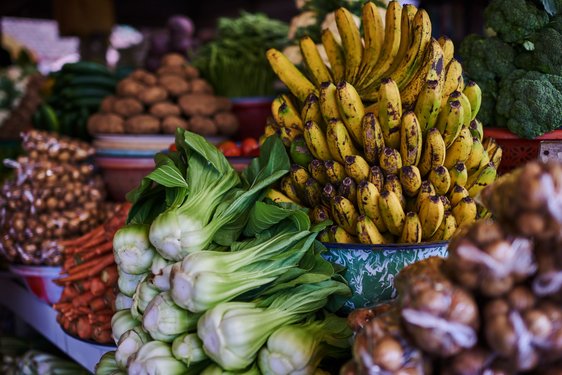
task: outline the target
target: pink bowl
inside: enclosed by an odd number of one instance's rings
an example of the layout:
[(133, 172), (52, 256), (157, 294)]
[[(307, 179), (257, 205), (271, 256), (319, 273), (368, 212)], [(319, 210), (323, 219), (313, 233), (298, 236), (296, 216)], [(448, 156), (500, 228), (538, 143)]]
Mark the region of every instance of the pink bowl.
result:
[(115, 201), (125, 201), (125, 197), (128, 192), (138, 186), (141, 180), (153, 170), (155, 166), (153, 158), (129, 158), (107, 157), (96, 156), (95, 162), (101, 173), (110, 197)]

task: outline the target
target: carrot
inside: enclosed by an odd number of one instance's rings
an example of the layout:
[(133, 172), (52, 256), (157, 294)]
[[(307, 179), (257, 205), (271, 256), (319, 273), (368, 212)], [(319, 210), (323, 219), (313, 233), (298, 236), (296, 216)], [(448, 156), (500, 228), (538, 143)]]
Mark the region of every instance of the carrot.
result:
[(81, 317), (83, 318), (78, 319), (76, 330), (78, 336), (83, 339), (89, 338), (91, 337), (93, 333), (93, 329), (88, 320), (86, 317)]
[[(53, 280), (56, 284), (60, 285), (68, 282), (85, 279), (85, 278), (96, 275), (102, 271), (106, 267), (114, 263), (113, 254), (109, 254), (99, 259), (95, 259), (81, 265), (73, 269), (69, 271), (69, 276)], [(79, 267), (81, 269), (76, 270)]]
[(96, 259), (90, 260), (87, 262), (81, 264), (68, 270), (68, 274), (72, 275), (73, 274), (81, 272), (81, 271), (90, 269), (94, 266), (100, 263), (101, 261), (109, 258), (112, 262), (113, 260), (113, 254), (108, 254)]
[(59, 244), (65, 247), (79, 246), (82, 244), (86, 243), (94, 237), (96, 236), (103, 235), (104, 231), (104, 229), (103, 225), (100, 225), (84, 235), (83, 236), (59, 242)]
[(78, 294), (82, 294), (87, 291), (90, 290), (91, 280), (92, 279), (84, 279), (82, 280), (78, 280), (72, 283), (71, 285), (73, 285), (76, 290), (77, 290)]
[(118, 272), (116, 267), (108, 267), (101, 272), (100, 278), (105, 285), (111, 286), (116, 285), (116, 284), (118, 280)]
[(90, 292), (86, 292), (86, 293), (82, 295), (75, 298), (72, 303), (75, 307), (87, 305), (91, 300), (95, 298), (95, 296)]
[(67, 310), (70, 308), (72, 308), (72, 303), (66, 303), (61, 302), (53, 304), (53, 308), (58, 311), (62, 311)]
[(102, 310), (106, 308), (107, 307), (107, 303), (105, 299), (101, 297), (99, 297), (90, 301), (89, 304), (90, 309), (94, 312)]
[(108, 343), (112, 342), (111, 328), (104, 328), (100, 326), (95, 326), (93, 330), (92, 339), (97, 342), (102, 343)]
[(88, 314), (88, 321), (92, 324), (105, 323), (109, 321), (110, 322), (113, 314), (111, 310), (102, 310), (95, 313), (97, 314)]
[(96, 248), (97, 247), (108, 243), (112, 243), (112, 241), (108, 241), (108, 239), (104, 237), (97, 238), (94, 240), (92, 240), (88, 243), (81, 246), (74, 251), (73, 254), (80, 254), (91, 251), (91, 250)]
[(66, 301), (70, 300), (78, 295), (78, 293), (76, 289), (74, 287), (70, 286), (66, 286), (63, 290), (62, 294), (61, 295), (60, 301)]
[(106, 287), (99, 277), (94, 277), (96, 278), (92, 278), (90, 285), (90, 290), (93, 295), (97, 297), (98, 297), (104, 294)]
[(80, 253), (81, 255), (81, 259), (84, 261), (95, 258), (102, 255), (113, 251), (113, 243), (111, 242), (107, 242), (93, 249), (89, 248), (85, 250), (86, 251)]

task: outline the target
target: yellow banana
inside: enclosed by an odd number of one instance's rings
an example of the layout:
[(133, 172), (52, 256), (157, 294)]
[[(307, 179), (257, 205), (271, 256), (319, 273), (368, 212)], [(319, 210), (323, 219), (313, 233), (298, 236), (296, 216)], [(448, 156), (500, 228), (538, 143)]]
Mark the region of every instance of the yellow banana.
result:
[(281, 125), (281, 121), (282, 121), (279, 115), (279, 110), (281, 106), (285, 101), (286, 96), (284, 95), (277, 95), (273, 100), (271, 106), (271, 111), (274, 121), (273, 121), (279, 128)]
[(399, 197), (392, 191), (383, 190), (379, 196), (379, 208), (385, 225), (390, 233), (397, 236), (401, 235), (405, 220), (405, 214), (400, 202)]
[(470, 124), (470, 128), (471, 134), (475, 137), (479, 138), (480, 141), (483, 141), (483, 127), (482, 123), (478, 120), (477, 119), (473, 119)]
[(445, 212), (452, 209), (452, 206), (449, 200), (446, 196), (442, 195), (438, 197), (441, 199), (441, 200), (443, 204)]
[(386, 175), (393, 174), (398, 174), (400, 169), (403, 167), (402, 162), (400, 154), (397, 150), (389, 147), (385, 147), (380, 157), (379, 164), (382, 169)]
[(301, 102), (304, 102), (307, 96), (312, 93), (317, 94), (317, 89), (300, 71), (284, 54), (276, 49), (272, 48), (267, 51), (266, 56), (273, 70), (278, 77)]
[(402, 160), (402, 165), (407, 166), (412, 165), (417, 166), (420, 161), (423, 143), (422, 142), (422, 134), (421, 129), (415, 114), (413, 111), (408, 111), (402, 116), (400, 134), (400, 152)]
[(278, 190), (273, 188), (269, 188), (265, 194), (265, 198), (268, 198), (277, 203), (297, 203)]
[(455, 219), (451, 212), (445, 211), (443, 220), (441, 224), (437, 230), (434, 234), (429, 240), (430, 242), (445, 241), (449, 240), (453, 235), (457, 228), (457, 224)]
[(400, 43), (398, 51), (395, 56), (390, 67), (387, 71), (383, 73), (383, 76), (387, 76), (396, 70), (404, 59), (413, 40), (414, 30), (414, 19), (416, 14), (418, 10), (414, 5), (410, 4), (405, 4), (402, 8), (401, 18), (400, 39)]
[(314, 94), (310, 94), (306, 99), (304, 103), (303, 107), (301, 111), (301, 118), (303, 123), (305, 124), (309, 121), (315, 121), (319, 126), (325, 130), (325, 124), (321, 112), (319, 102), (319, 98)]
[(357, 185), (355, 181), (351, 178), (350, 177), (346, 177), (339, 186), (338, 188), (337, 195), (340, 195), (350, 200), (353, 204), (357, 204)]
[(418, 216), (415, 212), (408, 212), (405, 217), (405, 221), (403, 229), (398, 243), (420, 243), (422, 239), (422, 228), (420, 220)]
[(335, 225), (330, 228), (330, 232), (331, 236), (333, 242), (340, 243), (346, 243), (344, 244), (353, 243), (358, 243), (358, 238), (349, 234), (343, 227), (336, 225)]
[(466, 162), (470, 155), (472, 148), (473, 139), (471, 134), (467, 127), (463, 126), (459, 135), (447, 150), (445, 159), (444, 166), (449, 169), (459, 162)]
[(298, 129), (282, 126), (279, 131), (281, 139), (284, 145), (289, 149), (291, 145), (297, 137), (302, 135), (302, 131)]
[(376, 117), (372, 112), (369, 112), (364, 115), (362, 122), (362, 141), (365, 159), (372, 164), (377, 163), (385, 146), (384, 139), (381, 127)]
[(328, 175), (327, 177), (325, 166), (323, 161), (317, 159), (313, 159), (309, 164), (308, 169), (310, 173), (311, 176), (321, 184), (323, 185), (328, 183), (329, 182)]
[(313, 121), (309, 121), (305, 123), (303, 135), (308, 148), (314, 157), (323, 161), (332, 159), (332, 157), (325, 134), (320, 127), (317, 122)]
[(451, 184), (451, 180), (449, 172), (444, 166), (439, 166), (431, 170), (428, 177), (429, 180), (434, 187), (437, 195), (442, 195), (446, 194), (449, 190)]
[(323, 82), (320, 87), (320, 95), (319, 97), (320, 109), (325, 122), (327, 123), (333, 119), (341, 119), (341, 114), (340, 116), (337, 100), (337, 90), (336, 85), (331, 82)]
[(441, 93), (438, 80), (429, 80), (431, 81), (426, 81), (419, 95), (415, 104), (414, 111), (418, 120), (421, 129), (424, 134), (430, 129), (434, 127), (441, 107)]
[(332, 119), (328, 122), (326, 136), (329, 151), (333, 158), (340, 163), (344, 164), (346, 156), (356, 155), (358, 154), (357, 150), (353, 144), (348, 131), (344, 124), (341, 120)]
[(472, 174), (478, 169), (482, 162), (483, 157), (486, 152), (481, 142), (477, 137), (472, 137), (472, 145), (470, 153), (468, 158), (465, 162), (467, 169), (467, 173)]
[(301, 204), (301, 200), (295, 187), (293, 183), (292, 177), (289, 175), (287, 175), (281, 179), (280, 186), (281, 191), (288, 197), (293, 201), (298, 204)]
[(423, 201), (427, 200), (431, 196), (435, 195), (436, 193), (435, 189), (431, 183), (429, 181), (425, 180), (426, 181), (422, 181), (422, 183), (420, 187), (420, 190), (416, 198), (415, 202), (414, 207), (417, 212), (420, 212), (421, 205)]
[(280, 132), (277, 128), (276, 130), (272, 125), (266, 125), (266, 126), (264, 129), (264, 133), (262, 136), (264, 139), (276, 134), (277, 134)]
[(309, 207), (315, 207), (320, 204), (321, 188), (319, 183), (314, 178), (310, 177), (305, 183), (303, 193), (304, 203)]
[(333, 34), (330, 29), (327, 28), (322, 31), (321, 40), (327, 55), (330, 66), (333, 76), (335, 82), (339, 82), (344, 79), (345, 73), (345, 59), (343, 51), (341, 46), (336, 40)]
[(321, 193), (321, 197), (322, 203), (326, 206), (330, 207), (331, 205), (332, 200), (334, 199), (337, 194), (336, 188), (330, 183), (328, 183), (324, 185), (324, 186)]
[(444, 163), (446, 152), (446, 146), (439, 130), (435, 128), (431, 128), (427, 133), (420, 161), (418, 165), (421, 176), (424, 177), (433, 169)]
[(426, 240), (432, 237), (442, 223), (444, 216), (444, 206), (442, 200), (437, 196), (430, 196), (429, 198), (422, 201), (419, 213), (419, 216), (422, 227), (422, 239)]
[(501, 161), (502, 155), (502, 150), (501, 148), (493, 138), (486, 138), (482, 143), (489, 157), (489, 161), (493, 163), (496, 168), (498, 167)]
[(490, 162), (473, 175), (469, 176), (469, 180), (467, 182), (467, 188), (469, 192), (470, 197), (474, 197), (482, 190), (487, 186), (491, 184), (495, 181), (497, 175), (497, 171), (495, 165), (491, 162)]
[(473, 81), (469, 81), (466, 85), (463, 92), (469, 101), (471, 108), (471, 113), (470, 117), (471, 121), (475, 119), (478, 112), (481, 106), (482, 98), (482, 93), (480, 87)]
[(409, 197), (415, 197), (418, 193), (420, 189), (422, 182), (420, 172), (416, 166), (412, 165), (413, 166), (405, 166), (401, 168), (400, 173), (400, 181), (402, 185), (404, 193)]
[(470, 197), (465, 197), (458, 202), (456, 206), (453, 207), (452, 213), (455, 218), (456, 222), (459, 227), (472, 224), (476, 220), (477, 212), (477, 207), (475, 201)]
[(444, 141), (447, 148), (453, 143), (459, 134), (462, 128), (462, 122), (464, 117), (463, 108), (458, 100), (454, 100), (447, 103), (438, 116), (436, 124), (436, 128), (441, 132)]
[(406, 201), (400, 181), (399, 177), (396, 175), (387, 175), (386, 178), (385, 184), (383, 190), (394, 192), (399, 199), (401, 205), (403, 209), (406, 207)]
[(385, 181), (384, 175), (382, 169), (378, 166), (375, 165), (370, 168), (370, 172), (368, 177), (368, 181), (372, 183), (376, 186), (379, 191), (383, 191), (382, 190), (384, 186), (384, 179)]
[(366, 160), (359, 155), (351, 155), (345, 157), (344, 164), (346, 174), (350, 177), (357, 183), (367, 179), (370, 171), (370, 167)]
[(365, 45), (361, 65), (360, 72), (368, 71), (370, 66), (373, 67), (380, 56), (384, 40), (384, 26), (380, 11), (373, 2), (366, 2), (362, 8), (362, 16), (364, 36), (364, 43)]
[(469, 196), (468, 190), (463, 186), (458, 185), (454, 185), (454, 186), (449, 195), (451, 206), (454, 207), (464, 198)]
[(304, 36), (299, 40), (299, 44), (304, 63), (313, 80), (313, 83), (317, 86), (324, 82), (333, 81), (330, 73), (323, 60), (322, 59), (314, 41), (308, 36)]
[(308, 171), (303, 167), (297, 164), (291, 165), (289, 174), (292, 180), (294, 186), (299, 193), (304, 191), (304, 186), (309, 178), (311, 177)]
[(455, 91), (463, 91), (458, 89), (462, 86), (462, 73), (463, 73), (461, 64), (457, 60), (453, 58), (446, 67), (445, 74), (445, 78), (444, 85), (442, 93), (442, 108), (448, 100), (449, 96)]
[(360, 97), (355, 88), (350, 83), (343, 81), (337, 84), (337, 99), (339, 111), (342, 119), (354, 141), (359, 145), (363, 145), (362, 132), (362, 120), (365, 114), (365, 109)]
[(357, 185), (357, 204), (359, 211), (362, 215), (367, 215), (375, 224), (380, 232), (385, 232), (387, 229), (380, 210), (379, 200), (380, 190), (372, 183), (368, 181), (363, 181)]
[(333, 160), (329, 160), (324, 162), (325, 169), (329, 180), (331, 184), (337, 185), (341, 183), (345, 177), (347, 177), (344, 166), (340, 163)]
[(465, 186), (468, 178), (468, 174), (467, 169), (465, 164), (461, 162), (457, 163), (455, 166), (449, 170), (449, 172), (451, 179), (451, 188), (450, 186), (449, 192), (453, 189), (455, 185), (461, 186)]
[(324, 206), (316, 206), (309, 211), (309, 215), (312, 222), (316, 224), (319, 223), (323, 222), (330, 219), (330, 213), (328, 209)]
[(471, 105), (469, 100), (464, 93), (459, 92), (460, 94), (458, 99), (463, 107), (463, 115), (464, 113), (463, 122), (463, 126), (468, 127), (466, 128), (470, 127), (471, 117)]
[(318, 234), (317, 239), (318, 240), (325, 243), (334, 242), (330, 232), (328, 228), (323, 230)]
[(345, 8), (341, 7), (335, 11), (335, 19), (337, 28), (341, 37), (345, 60), (345, 79), (349, 82), (354, 82), (355, 78), (358, 74), (362, 59), (363, 47), (359, 30), (355, 22), (352, 14)]
[(356, 235), (357, 231), (357, 222), (358, 214), (352, 202), (346, 198), (342, 196), (336, 196), (332, 202), (331, 208), (332, 212), (332, 216), (337, 224), (345, 229), (348, 233), (352, 235)]
[(422, 65), (410, 82), (401, 91), (401, 95), (403, 107), (408, 108), (413, 108), (421, 93), (427, 81), (436, 81), (439, 88), (442, 86), (438, 82), (444, 79), (443, 52), (438, 42), (433, 37), (427, 50)]
[(290, 99), (290, 98), (285, 95), (282, 95), (283, 103), (279, 106), (278, 111), (278, 120), (281, 127), (285, 127), (290, 128), (297, 129), (301, 131), (303, 130), (303, 123), (299, 112)]
[(454, 56), (454, 45), (453, 41), (449, 38), (445, 36), (441, 36), (438, 40), (443, 50), (444, 58), (444, 67), (448, 66), (449, 62), (450, 63)]
[(400, 93), (395, 81), (391, 79), (383, 79), (379, 89), (379, 108), (378, 117), (383, 133), (385, 145), (392, 148), (399, 148), (400, 142), (400, 131), (402, 112), (402, 106)]
[(364, 215), (359, 215), (357, 222), (357, 236), (359, 240), (362, 244), (382, 244), (386, 242), (384, 238), (374, 223), (368, 216)]

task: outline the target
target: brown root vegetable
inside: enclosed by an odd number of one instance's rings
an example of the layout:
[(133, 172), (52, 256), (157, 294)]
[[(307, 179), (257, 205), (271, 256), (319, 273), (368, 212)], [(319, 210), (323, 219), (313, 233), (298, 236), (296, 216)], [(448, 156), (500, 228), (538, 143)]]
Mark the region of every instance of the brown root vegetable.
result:
[(155, 75), (143, 69), (137, 69), (128, 77), (130, 77), (141, 83), (146, 85), (149, 86), (155, 85), (157, 83), (157, 79)]
[(117, 99), (116, 97), (112, 95), (113, 96), (108, 96), (103, 99), (100, 105), (100, 112), (105, 113), (113, 113), (113, 106), (115, 102)]
[(160, 76), (167, 75), (178, 75), (182, 77), (185, 77), (186, 75), (184, 67), (180, 66), (168, 65), (166, 66), (162, 66), (156, 71), (156, 75), (160, 77)]
[(182, 55), (178, 53), (168, 53), (162, 57), (161, 64), (164, 66), (182, 66), (186, 64), (187, 62), (186, 58)]
[(105, 114), (98, 114), (93, 115), (89, 117), (87, 126), (89, 134), (93, 135), (98, 134), (121, 134), (125, 132), (124, 120), (119, 116), (111, 113)]
[(189, 129), (189, 122), (186, 120), (177, 116), (166, 116), (162, 122), (162, 129), (163, 133), (168, 134), (175, 134), (177, 128), (188, 129)]
[(125, 98), (116, 99), (113, 105), (113, 112), (125, 118), (131, 117), (140, 114), (144, 111), (144, 106), (139, 100), (129, 97)]
[(215, 115), (213, 119), (215, 122), (219, 133), (227, 136), (234, 135), (238, 129), (239, 125), (238, 120), (236, 116), (229, 112), (220, 112)]
[(191, 87), (191, 91), (192, 93), (201, 94), (207, 94), (211, 95), (215, 92), (214, 91), (211, 85), (206, 81), (200, 78), (197, 78), (190, 81)]
[(230, 99), (226, 97), (216, 96), (217, 106), (217, 110), (219, 111), (223, 111), (227, 112), (231, 110), (232, 108), (232, 103)]
[(199, 77), (199, 70), (195, 67), (191, 65), (186, 65), (184, 68), (185, 75), (189, 80), (194, 79)]
[(153, 134), (160, 133), (161, 128), (159, 119), (151, 115), (137, 115), (130, 118), (124, 124), (126, 132), (132, 134)]
[(167, 91), (163, 88), (159, 86), (152, 86), (145, 89), (139, 93), (138, 98), (145, 104), (149, 105), (160, 102), (166, 100), (168, 96)]
[(169, 116), (180, 116), (181, 112), (180, 108), (176, 105), (172, 103), (168, 102), (162, 102), (154, 104), (150, 108), (149, 113), (159, 118), (163, 118)]
[(491, 375), (496, 374), (490, 367), (490, 365), (494, 357), (494, 353), (487, 349), (480, 347), (476, 347), (471, 349), (463, 351), (455, 356), (448, 359), (442, 364), (442, 368), (441, 375), (464, 375), (487, 374)]
[(209, 95), (188, 94), (180, 97), (178, 103), (184, 113), (189, 116), (211, 116), (216, 113), (217, 103), (215, 96)]
[(562, 237), (557, 237), (549, 240), (537, 240), (535, 243), (535, 255), (538, 267), (538, 272), (533, 281), (533, 291), (539, 296), (549, 296), (557, 301), (562, 302)]
[(173, 97), (177, 97), (187, 93), (190, 91), (190, 84), (182, 77), (178, 75), (172, 74), (168, 74), (160, 76), (159, 80), (159, 84)]
[(348, 315), (347, 319), (347, 323), (350, 328), (355, 332), (359, 331), (373, 319), (383, 314), (387, 313), (397, 306), (393, 303), (383, 303), (373, 307), (359, 308), (354, 310)]
[(212, 136), (216, 135), (218, 130), (216, 124), (210, 119), (206, 117), (202, 116), (194, 116), (190, 118), (189, 124), (190, 130), (198, 134), (205, 136)]
[(126, 97), (137, 97), (144, 90), (145, 86), (139, 82), (131, 78), (125, 78), (118, 83), (116, 91), (119, 96)]

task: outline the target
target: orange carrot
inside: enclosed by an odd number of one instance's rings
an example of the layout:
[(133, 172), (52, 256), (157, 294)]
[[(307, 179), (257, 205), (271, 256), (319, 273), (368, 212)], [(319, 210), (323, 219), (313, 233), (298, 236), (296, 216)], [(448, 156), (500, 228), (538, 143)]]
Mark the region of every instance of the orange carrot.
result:
[(94, 277), (96, 278), (91, 279), (90, 288), (91, 293), (95, 296), (98, 297), (104, 294), (106, 287), (106, 286), (101, 280), (99, 277)]
[(91, 300), (95, 298), (95, 296), (90, 292), (86, 292), (86, 293), (80, 296), (75, 298), (72, 302), (73, 306), (77, 307), (80, 306), (84, 306), (88, 304)]
[(113, 244), (112, 242), (108, 242), (103, 244), (102, 244), (94, 248), (89, 248), (83, 252), (79, 253), (81, 254), (81, 260), (84, 261), (95, 258), (98, 256), (112, 252), (113, 248)]
[(94, 312), (102, 310), (106, 308), (107, 307), (107, 303), (105, 299), (101, 297), (99, 297), (90, 301), (89, 304), (90, 309)]
[(92, 336), (93, 332), (93, 328), (88, 321), (89, 320), (85, 317), (81, 317), (83, 318), (78, 319), (76, 330), (78, 336), (83, 339), (89, 338)]

